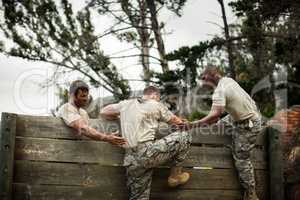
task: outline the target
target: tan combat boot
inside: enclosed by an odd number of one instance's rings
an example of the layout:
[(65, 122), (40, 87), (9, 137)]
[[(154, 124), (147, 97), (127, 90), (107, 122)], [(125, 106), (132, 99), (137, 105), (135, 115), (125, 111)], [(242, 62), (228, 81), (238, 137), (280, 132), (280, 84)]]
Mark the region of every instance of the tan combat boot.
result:
[(172, 167), (171, 169), (171, 173), (169, 177), (168, 178), (168, 183), (169, 187), (174, 187), (185, 184), (189, 179), (190, 178), (190, 174), (186, 172), (182, 172), (182, 167)]
[(254, 189), (250, 189), (248, 190), (247, 190), (244, 192), (244, 196), (243, 200), (259, 200), (258, 196), (257, 198), (256, 190)]

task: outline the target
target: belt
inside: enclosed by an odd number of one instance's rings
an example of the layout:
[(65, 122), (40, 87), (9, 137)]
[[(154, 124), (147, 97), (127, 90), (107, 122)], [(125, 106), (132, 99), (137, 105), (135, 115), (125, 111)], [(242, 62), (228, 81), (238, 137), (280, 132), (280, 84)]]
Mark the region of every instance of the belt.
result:
[(253, 116), (243, 120), (234, 122), (234, 125), (242, 126), (251, 128), (255, 125), (253, 125), (253, 121), (260, 120), (260, 117), (256, 115)]

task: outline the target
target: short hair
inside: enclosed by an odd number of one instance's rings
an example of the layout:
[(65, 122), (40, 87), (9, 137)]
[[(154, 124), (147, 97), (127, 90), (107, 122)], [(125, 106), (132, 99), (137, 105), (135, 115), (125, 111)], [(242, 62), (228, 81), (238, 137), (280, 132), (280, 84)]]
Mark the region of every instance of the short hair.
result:
[(204, 70), (201, 75), (208, 74), (213, 75), (218, 74), (223, 76), (223, 72), (219, 67), (215, 66), (207, 66)]
[(158, 94), (159, 95), (160, 95), (160, 91), (159, 88), (158, 88), (154, 86), (148, 86), (143, 90), (143, 94), (146, 95), (150, 95), (154, 93)]
[(89, 86), (84, 82), (80, 80), (76, 80), (72, 82), (70, 86), (69, 91), (70, 94), (74, 94), (76, 96), (79, 89), (84, 90), (90, 91), (89, 90)]

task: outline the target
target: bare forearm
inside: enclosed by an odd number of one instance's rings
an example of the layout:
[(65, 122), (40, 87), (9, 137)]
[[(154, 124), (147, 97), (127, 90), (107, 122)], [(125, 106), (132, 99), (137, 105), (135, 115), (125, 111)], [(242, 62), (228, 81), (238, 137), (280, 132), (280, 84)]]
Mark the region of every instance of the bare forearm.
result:
[(91, 139), (101, 141), (107, 141), (107, 135), (99, 132), (93, 128), (86, 126), (87, 127), (82, 127), (79, 131), (79, 133)]
[(192, 126), (198, 127), (212, 124), (217, 121), (219, 117), (215, 115), (209, 115), (199, 120), (192, 123), (194, 125)]

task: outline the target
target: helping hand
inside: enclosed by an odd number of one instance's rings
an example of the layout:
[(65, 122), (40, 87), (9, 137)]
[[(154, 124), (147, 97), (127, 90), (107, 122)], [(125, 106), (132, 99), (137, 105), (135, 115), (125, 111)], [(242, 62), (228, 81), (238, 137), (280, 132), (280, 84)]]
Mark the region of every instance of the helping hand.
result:
[(114, 132), (114, 133), (107, 135), (106, 141), (112, 144), (112, 145), (121, 146), (127, 144), (127, 142), (122, 136), (121, 138), (119, 132)]

